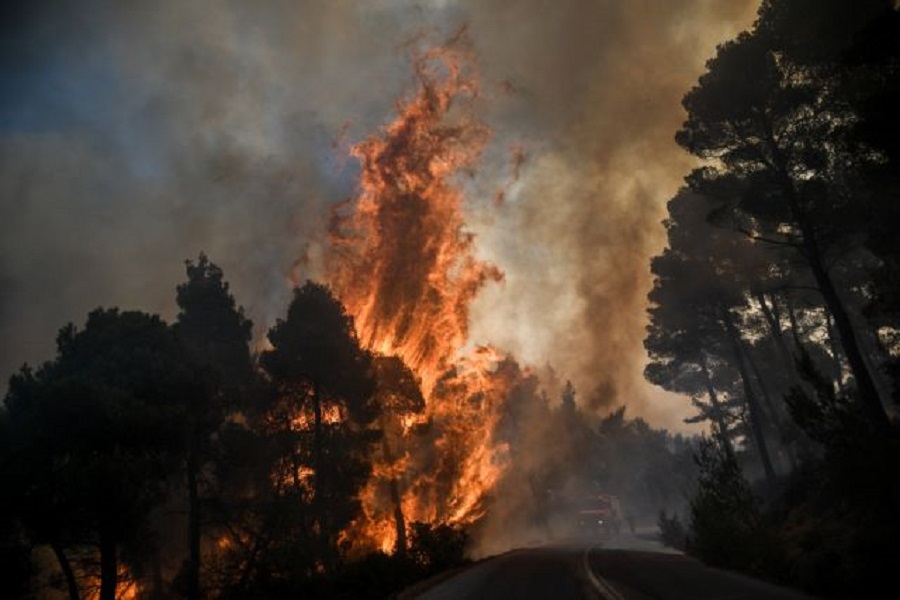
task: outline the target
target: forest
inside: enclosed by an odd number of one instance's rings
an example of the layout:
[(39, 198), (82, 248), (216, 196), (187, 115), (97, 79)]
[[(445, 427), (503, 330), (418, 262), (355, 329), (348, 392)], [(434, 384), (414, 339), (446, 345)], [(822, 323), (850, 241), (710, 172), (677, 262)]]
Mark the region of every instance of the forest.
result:
[[(651, 358), (645, 376), (662, 387), (690, 395), (700, 421), (708, 423), (710, 434), (698, 446), (700, 478), (686, 518), (686, 548), (707, 561), (788, 583), (824, 597), (876, 597), (879, 583), (886, 583), (897, 558), (900, 459), (897, 428), (898, 376), (898, 228), (900, 14), (892, 2), (828, 2), (822, 11), (815, 2), (763, 1), (753, 29), (720, 46), (696, 85), (682, 100), (688, 116), (675, 138), (679, 146), (702, 161), (668, 205), (668, 248), (651, 262), (655, 278), (646, 346)], [(667, 517), (662, 524), (677, 539), (683, 532), (682, 521)]]
[[(204, 256), (186, 263), (187, 280), (177, 288), (178, 319), (171, 325), (145, 312), (98, 308), (90, 313), (82, 329), (69, 325), (58, 332), (56, 358), (35, 369), (25, 366), (10, 379), (2, 425), (4, 488), (3, 552), (9, 590), (29, 598), (57, 588), (70, 598), (269, 597), (385, 598), (426, 577), (466, 563), (470, 532), (441, 515), (433, 522), (408, 522), (400, 498), (418, 474), (386, 458), (401, 456), (411, 446), (432, 447), (437, 431), (453, 424), (432, 418), (405, 432), (403, 419), (421, 412), (425, 405), (416, 377), (399, 358), (377, 355), (360, 347), (351, 318), (326, 286), (310, 281), (295, 289), (285, 317), (267, 332), (268, 350), (250, 353), (251, 325), (235, 302), (221, 269)], [(623, 409), (593, 423), (577, 406), (571, 383), (557, 402), (550, 402), (534, 377), (521, 377), (509, 392), (504, 422), (497, 431), (523, 459), (515, 460), (486, 503), (509, 513), (511, 526), (532, 528), (541, 536), (566, 533), (554, 524), (554, 491), (561, 492), (577, 471), (629, 498), (640, 515), (680, 503), (695, 476), (688, 440), (625, 418)], [(363, 520), (362, 496), (368, 481), (375, 480), (390, 508), (393, 546), (373, 549), (381, 540), (358, 530)], [(533, 447), (563, 433), (552, 462), (534, 454)], [(510, 358), (498, 370), (520, 371)], [(518, 426), (520, 422), (543, 423), (543, 430)], [(517, 491), (523, 484), (529, 490), (525, 504)], [(636, 477), (631, 470), (636, 464), (647, 471)], [(372, 473), (377, 465), (388, 465), (384, 473)], [(431, 463), (432, 472), (448, 468)]]
[[(439, 346), (442, 339), (465, 333), (465, 322), (448, 335), (436, 327), (466, 320), (465, 302), (500, 272), (471, 259), (458, 212), (437, 212), (448, 246), (469, 262), (445, 265), (438, 253), (428, 259), (445, 272), (468, 269), (445, 305), (427, 304), (445, 292), (431, 270), (417, 306), (395, 310), (415, 270), (419, 225), (376, 223), (381, 245), (354, 237), (388, 204), (406, 220), (420, 217), (431, 193), (460, 202), (444, 176), (467, 167), (478, 151), (456, 159), (451, 151), (461, 143), (482, 143), (484, 130), (443, 124), (456, 93), (429, 78), (427, 60), (416, 67), (426, 74), (421, 92), (386, 136), (354, 148), (374, 189), (368, 210), (334, 217), (346, 271), (328, 281), (296, 280), (288, 305), (259, 341), (222, 268), (204, 254), (185, 262), (185, 280), (173, 291), (177, 315), (171, 322), (145, 311), (102, 306), (58, 331), (54, 358), (11, 374), (0, 411), (0, 574), (8, 598), (385, 598), (497, 550), (567, 537), (571, 498), (601, 491), (619, 496), (629, 525), (651, 523), (662, 542), (706, 562), (827, 598), (874, 597), (893, 580), (900, 536), (900, 245), (900, 9), (892, 0), (843, 1), (763, 0), (753, 27), (722, 44), (682, 103), (687, 118), (673, 137), (696, 164), (667, 206), (665, 250), (651, 259), (645, 379), (690, 400), (701, 435), (674, 434), (630, 415), (627, 402), (602, 413), (569, 382), (553, 386), (511, 355), (484, 347), (453, 363)], [(412, 353), (389, 352), (370, 342), (383, 323), (361, 319), (379, 311), (390, 316), (398, 340), (422, 321), (434, 326)], [(363, 281), (375, 252), (388, 247), (398, 251), (391, 285)]]

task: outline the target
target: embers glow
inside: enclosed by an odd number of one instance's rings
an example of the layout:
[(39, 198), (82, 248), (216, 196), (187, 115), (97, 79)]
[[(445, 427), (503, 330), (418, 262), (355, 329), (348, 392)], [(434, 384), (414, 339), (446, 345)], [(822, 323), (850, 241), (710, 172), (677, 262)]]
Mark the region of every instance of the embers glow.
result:
[[(142, 592), (136, 580), (126, 565), (120, 563), (117, 567), (117, 583), (115, 596), (117, 600), (134, 600), (140, 597)], [(90, 575), (86, 580), (83, 591), (83, 597), (86, 600), (98, 600), (100, 596), (101, 581), (99, 575)]]
[[(315, 418), (312, 408), (306, 408), (298, 411), (291, 420), (291, 429), (294, 431), (310, 431), (314, 428)], [(324, 425), (334, 425), (340, 423), (346, 419), (342, 407), (338, 405), (326, 404), (321, 407), (321, 423)]]

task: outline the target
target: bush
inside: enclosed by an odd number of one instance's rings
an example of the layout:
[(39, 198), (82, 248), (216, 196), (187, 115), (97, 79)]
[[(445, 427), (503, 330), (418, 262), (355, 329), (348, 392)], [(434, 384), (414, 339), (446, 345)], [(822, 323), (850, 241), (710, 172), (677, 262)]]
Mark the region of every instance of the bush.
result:
[(686, 529), (679, 519), (678, 515), (673, 513), (671, 517), (667, 516), (666, 511), (661, 510), (657, 521), (660, 533), (659, 537), (661, 542), (666, 546), (680, 550), (685, 551), (687, 547), (687, 533)]
[(696, 458), (700, 471), (697, 493), (691, 502), (691, 533), (688, 543), (688, 551), (710, 565), (726, 568), (731, 568), (758, 575), (771, 575), (778, 545), (774, 536), (769, 533), (763, 522), (759, 507), (733, 453), (711, 439), (702, 439)]

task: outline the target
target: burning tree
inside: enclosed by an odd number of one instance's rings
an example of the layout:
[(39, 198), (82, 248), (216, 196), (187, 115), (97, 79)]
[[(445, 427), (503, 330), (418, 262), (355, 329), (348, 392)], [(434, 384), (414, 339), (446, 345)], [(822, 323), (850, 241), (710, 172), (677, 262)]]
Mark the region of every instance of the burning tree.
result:
[[(375, 360), (377, 387), (376, 397), (380, 410), (378, 423), (381, 434), (380, 455), (376, 461), (379, 469), (375, 471), (365, 491), (364, 502), (366, 509), (370, 511), (378, 506), (379, 497), (383, 497), (385, 486), (391, 503), (385, 509), (393, 514), (396, 535), (395, 550), (403, 554), (407, 549), (407, 524), (403, 509), (403, 490), (407, 488), (406, 471), (411, 445), (419, 435), (411, 436), (410, 429), (416, 426), (416, 422), (426, 405), (414, 373), (397, 357), (378, 356)], [(371, 513), (367, 515), (367, 522), (384, 522), (383, 517)], [(424, 428), (418, 427), (416, 433), (422, 433)]]
[[(367, 508), (354, 533), (375, 546), (389, 551), (403, 534), (402, 519), (434, 523), (467, 524), (483, 515), (483, 498), (502, 472), (506, 447), (493, 438), (509, 383), (497, 367), (505, 357), (488, 347), (462, 356), (468, 340), (468, 305), (487, 282), (502, 280), (500, 269), (475, 258), (473, 234), (464, 229), (464, 196), (455, 177), (473, 168), (490, 134), (486, 125), (473, 117), (470, 108), (479, 88), (469, 59), (464, 29), (448, 45), (415, 53), (413, 57), (416, 91), (398, 106), (398, 116), (380, 132), (352, 147), (351, 153), (362, 164), (358, 192), (353, 199), (338, 206), (333, 218), (327, 264), (331, 285), (354, 319), (362, 345), (379, 354), (397, 357), (416, 374), (424, 399), (424, 411), (407, 415), (408, 426), (401, 429), (403, 456), (384, 454), (374, 469), (376, 476), (364, 496)], [(378, 506), (392, 504), (376, 491), (378, 476), (396, 482), (387, 488), (402, 498), (393, 518)], [(413, 478), (401, 491), (396, 485), (398, 465), (404, 465)], [(414, 423), (428, 430), (416, 445), (409, 443), (409, 436), (423, 432)]]
[(371, 356), (359, 346), (351, 319), (325, 286), (309, 282), (296, 290), (286, 320), (279, 320), (267, 336), (273, 348), (260, 356), (260, 363), (275, 384), (278, 397), (270, 419), (271, 428), (282, 432), (289, 441), (279, 474), (302, 493), (300, 498), (308, 500), (311, 510), (306, 526), (315, 540), (315, 555), (327, 571), (336, 563), (337, 536), (356, 512), (355, 496), (368, 475), (366, 456), (372, 437), (366, 428), (376, 416), (371, 375)]
[(452, 176), (475, 165), (489, 134), (487, 127), (469, 115), (466, 107), (478, 92), (474, 76), (464, 66), (465, 53), (456, 46), (429, 50), (413, 57), (418, 89), (413, 97), (398, 107), (399, 116), (381, 132), (354, 146), (350, 152), (362, 165), (357, 198), (338, 207), (333, 219), (329, 271), (332, 285), (356, 321), (362, 344), (385, 355), (397, 355), (420, 376), (427, 397), (437, 380), (454, 362), (458, 351), (467, 341), (469, 304), (486, 281), (502, 279), (499, 269), (474, 258), (474, 236), (465, 231), (462, 211), (464, 196)]

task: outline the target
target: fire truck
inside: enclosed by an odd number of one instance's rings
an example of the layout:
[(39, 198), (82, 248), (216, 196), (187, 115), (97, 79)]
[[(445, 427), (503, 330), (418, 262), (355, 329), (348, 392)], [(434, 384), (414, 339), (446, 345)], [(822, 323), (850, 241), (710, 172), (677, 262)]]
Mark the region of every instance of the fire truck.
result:
[(586, 497), (576, 508), (576, 531), (580, 536), (605, 537), (618, 533), (622, 522), (621, 515), (621, 509), (618, 498), (614, 495), (602, 493)]

